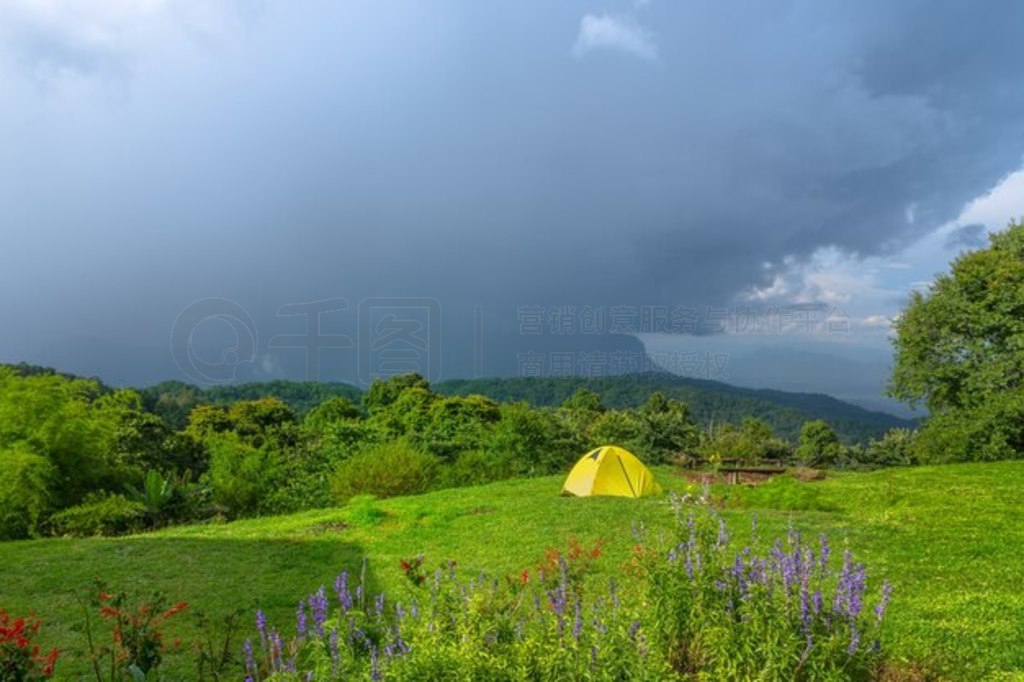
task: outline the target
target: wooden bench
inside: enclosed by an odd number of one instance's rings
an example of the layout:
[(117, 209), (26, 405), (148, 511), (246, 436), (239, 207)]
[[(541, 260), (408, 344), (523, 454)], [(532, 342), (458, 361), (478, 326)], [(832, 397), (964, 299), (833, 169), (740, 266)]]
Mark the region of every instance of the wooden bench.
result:
[(719, 473), (726, 476), (727, 483), (734, 485), (740, 483), (740, 474), (756, 475), (765, 477), (775, 475), (784, 474), (787, 468), (775, 466), (777, 467), (724, 467), (719, 469)]

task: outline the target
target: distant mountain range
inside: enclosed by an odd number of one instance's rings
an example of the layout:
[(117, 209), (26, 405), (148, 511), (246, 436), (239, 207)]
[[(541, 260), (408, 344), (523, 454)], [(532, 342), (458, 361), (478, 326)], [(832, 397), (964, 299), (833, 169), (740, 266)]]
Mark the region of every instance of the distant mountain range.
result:
[(739, 422), (746, 417), (756, 417), (771, 425), (778, 435), (795, 441), (804, 422), (816, 419), (825, 419), (846, 443), (861, 442), (878, 437), (892, 428), (914, 428), (917, 422), (884, 412), (874, 411), (822, 394), (736, 387), (725, 383), (660, 373), (598, 378), (571, 377), (561, 378), (512, 378), (453, 380), (437, 383), (433, 388), (441, 393), (457, 395), (480, 394), (499, 400), (523, 400), (536, 405), (558, 405), (580, 388), (586, 388), (601, 395), (605, 406), (615, 408), (639, 405), (656, 391), (688, 403), (695, 418), (704, 428), (714, 422)]

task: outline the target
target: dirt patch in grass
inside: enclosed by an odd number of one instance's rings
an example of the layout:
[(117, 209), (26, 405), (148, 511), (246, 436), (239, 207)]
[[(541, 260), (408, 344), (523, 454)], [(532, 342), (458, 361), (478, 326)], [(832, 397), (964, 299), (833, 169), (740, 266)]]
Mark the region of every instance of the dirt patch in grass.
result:
[(937, 682), (943, 678), (923, 665), (916, 663), (886, 662), (878, 672), (877, 679), (881, 682)]
[(310, 533), (319, 535), (322, 534), (342, 532), (350, 528), (350, 524), (340, 521), (331, 521), (317, 524), (310, 528)]

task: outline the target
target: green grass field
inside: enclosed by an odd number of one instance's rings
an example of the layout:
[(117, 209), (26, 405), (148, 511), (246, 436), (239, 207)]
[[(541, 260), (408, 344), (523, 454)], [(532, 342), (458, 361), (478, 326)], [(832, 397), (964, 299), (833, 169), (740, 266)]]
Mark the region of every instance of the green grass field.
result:
[[(665, 497), (641, 499), (559, 497), (560, 476), (433, 492), (422, 496), (367, 502), (344, 508), (224, 524), (175, 528), (147, 535), (116, 539), (51, 539), (0, 544), (4, 578), (0, 586), (0, 607), (16, 612), (33, 611), (43, 619), (43, 642), (63, 648), (57, 677), (74, 680), (85, 673), (83, 622), (71, 590), (86, 591), (93, 577), (101, 576), (113, 586), (144, 594), (159, 590), (215, 617), (245, 606), (248, 616), (258, 603), (274, 622), (291, 627), (295, 602), (344, 569), (356, 571), (365, 555), (372, 586), (391, 591), (406, 590), (398, 561), (422, 552), (430, 566), (455, 558), (463, 571), (513, 575), (537, 562), (548, 547), (564, 547), (570, 535), (588, 543), (602, 537), (608, 543), (597, 569), (606, 576), (620, 573), (634, 543), (630, 526), (639, 520), (654, 534), (668, 529), (673, 519)], [(872, 595), (883, 577), (896, 588), (882, 642), (893, 658), (922, 664), (949, 680), (1024, 679), (1024, 527), (1020, 522), (1024, 492), (1024, 462), (882, 470), (864, 474), (836, 474), (823, 481), (801, 482), (785, 477), (754, 488), (717, 486), (714, 490), (738, 543), (748, 539), (751, 514), (756, 513), (763, 541), (784, 533), (789, 523), (806, 534), (828, 533), (835, 548), (849, 547), (868, 566)], [(190, 654), (171, 654), (166, 661), (172, 679), (189, 679)], [(687, 482), (665, 467), (655, 473), (666, 488), (683, 489)], [(168, 636), (192, 630), (185, 618)]]

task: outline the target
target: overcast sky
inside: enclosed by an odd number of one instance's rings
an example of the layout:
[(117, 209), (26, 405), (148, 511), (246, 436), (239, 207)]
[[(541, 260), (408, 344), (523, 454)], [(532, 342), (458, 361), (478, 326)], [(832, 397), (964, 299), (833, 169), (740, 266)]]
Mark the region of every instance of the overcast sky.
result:
[[(488, 333), (518, 333), (520, 306), (652, 306), (738, 309), (810, 303), (849, 319), (848, 334), (804, 334), (797, 343), (829, 352), (840, 346), (887, 353), (888, 318), (956, 254), (1024, 211), (1024, 93), (1018, 51), (1024, 8), (1021, 2), (753, 2), (650, 0), (529, 2), (425, 1), (0, 0), (0, 222), (4, 256), (0, 274), (0, 360), (27, 360), (141, 384), (175, 375), (167, 340), (177, 316), (195, 301), (216, 296), (239, 303), (260, 330), (257, 367), (264, 377), (293, 375), (267, 338), (300, 330), (274, 313), (287, 304), (345, 297), (350, 308), (331, 324), (355, 338), (355, 310), (365, 297), (409, 296), (434, 298), (444, 311), (446, 342), (470, 334), (475, 306), (482, 306)], [(718, 342), (728, 351), (795, 345), (776, 333)], [(686, 348), (692, 337), (644, 335), (648, 348)], [(457, 359), (446, 375), (467, 373)]]

